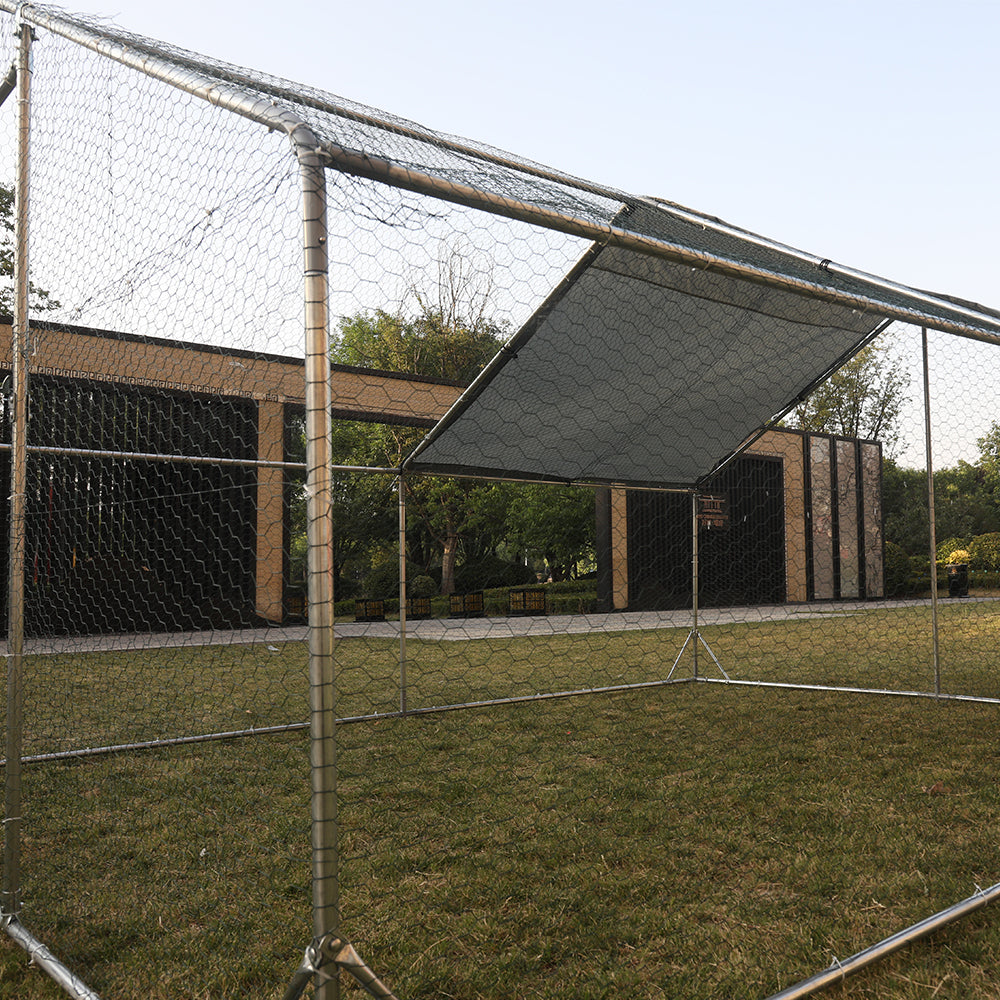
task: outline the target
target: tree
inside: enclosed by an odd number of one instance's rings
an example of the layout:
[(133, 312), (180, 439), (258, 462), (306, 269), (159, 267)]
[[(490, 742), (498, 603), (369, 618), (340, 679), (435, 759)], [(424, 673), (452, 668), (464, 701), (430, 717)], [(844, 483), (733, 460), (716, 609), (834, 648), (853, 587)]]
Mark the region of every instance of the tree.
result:
[(891, 340), (880, 339), (861, 350), (791, 412), (786, 422), (805, 431), (833, 434), (880, 441), (887, 456), (893, 457), (899, 444), (901, 410), (906, 401), (910, 377), (895, 352)]
[(498, 514), (499, 487), (495, 484), (472, 482), (441, 477), (423, 477), (410, 483), (408, 509), (418, 520), (423, 531), (434, 541), (441, 556), (441, 593), (448, 594), (455, 592), (455, 575), (463, 537), (472, 534), (482, 527), (494, 525)]
[[(15, 227), (14, 215), (15, 199), (13, 190), (0, 185), (0, 313), (10, 316), (13, 312), (14, 302), (14, 289)], [(29, 307), (35, 311), (44, 311), (58, 308), (60, 303), (52, 297), (48, 291), (39, 288), (29, 282)]]
[(989, 496), (994, 505), (1000, 508), (1000, 423), (994, 421), (985, 435), (977, 439), (977, 446), (979, 450), (979, 456), (975, 464), (977, 484), (983, 492)]
[[(331, 350), (332, 361), (351, 365), (442, 378), (468, 384), (503, 345), (505, 329), (487, 316), (491, 281), (475, 279), (469, 255), (454, 247), (440, 260), (437, 287), (431, 296), (412, 289), (418, 310), (411, 316), (379, 309), (369, 314), (359, 314), (341, 319), (339, 335)], [(497, 519), (496, 486), (437, 477), (421, 477), (408, 484), (408, 507), (414, 524), (408, 537), (411, 558), (428, 571), (435, 552), (440, 560), (442, 594), (455, 589), (455, 573), (463, 540), (482, 530), (495, 528)], [(334, 434), (341, 445), (334, 460), (343, 464), (372, 465), (397, 468), (424, 432), (408, 427), (353, 423)]]
[(492, 321), (489, 314), (492, 279), (489, 272), (475, 269), (468, 249), (456, 245), (444, 251), (440, 260), (437, 284), (432, 295), (411, 287), (411, 295), (417, 306), (414, 314), (407, 318), (402, 307), (395, 314), (379, 308), (372, 314), (361, 313), (341, 319), (339, 335), (330, 353), (334, 362), (363, 367), (442, 378), (468, 384), (500, 349), (506, 338), (506, 325)]
[[(994, 423), (986, 434), (977, 441), (980, 453), (974, 464), (961, 460), (953, 467), (939, 469), (934, 472), (935, 507), (935, 532), (940, 545), (947, 541), (964, 544), (975, 537), (1000, 532), (1000, 424)], [(928, 534), (927, 474), (925, 470), (903, 469), (890, 459), (883, 464), (883, 499), (886, 540), (898, 545), (909, 554), (923, 556), (927, 553)]]
[(1000, 529), (1000, 510), (997, 505), (998, 496), (989, 482), (989, 476), (979, 464), (972, 465), (961, 460), (956, 467), (936, 470), (934, 474), (935, 498), (935, 519), (936, 533), (939, 538), (953, 537), (970, 538), (977, 535), (994, 532)]
[(898, 546), (908, 555), (925, 555), (928, 551), (928, 526), (927, 477), (926, 471), (900, 467), (890, 458), (883, 463), (882, 476), (882, 495), (886, 541)]
[(572, 577), (579, 563), (592, 560), (596, 550), (596, 529), (593, 490), (586, 488), (532, 484), (518, 488), (513, 496), (508, 515), (512, 543), (522, 549), (530, 559), (543, 559), (554, 582)]

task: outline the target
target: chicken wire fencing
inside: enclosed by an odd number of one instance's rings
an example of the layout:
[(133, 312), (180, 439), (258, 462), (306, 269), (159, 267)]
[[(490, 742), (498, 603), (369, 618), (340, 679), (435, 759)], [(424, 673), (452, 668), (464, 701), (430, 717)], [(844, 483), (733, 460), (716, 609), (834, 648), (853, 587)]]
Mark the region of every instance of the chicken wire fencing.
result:
[[(994, 371), (1000, 318), (982, 307), (871, 278), (659, 200), (634, 198), (319, 92), (140, 38), (94, 19), (0, 0), (2, 150), (3, 475), (8, 477), (6, 622), (4, 927), (59, 987), (76, 996), (392, 996), (609, 995), (806, 995), (817, 983), (795, 986), (834, 940), (863, 943), (964, 894), (998, 820), (989, 802), (966, 802), (960, 853), (948, 817), (922, 815), (919, 886), (904, 827), (894, 853), (860, 857), (834, 886), (822, 844), (811, 854), (785, 802), (828, 732), (793, 690), (906, 695), (984, 713), (1000, 702), (995, 639), (1000, 580), (1000, 431)], [(887, 872), (899, 904), (850, 922), (872, 879)], [(776, 760), (747, 750), (761, 718), (799, 749)], [(901, 761), (906, 752), (853, 702), (853, 723)], [(734, 771), (769, 767), (775, 787), (730, 790)], [(37, 972), (10, 965), (0, 987), (41, 991)], [(878, 797), (854, 807), (856, 830), (886, 823)], [(740, 827), (770, 831), (747, 857), (731, 842)], [(811, 922), (824, 926), (803, 945), (774, 951)], [(967, 900), (960, 913), (993, 899), (996, 886)]]

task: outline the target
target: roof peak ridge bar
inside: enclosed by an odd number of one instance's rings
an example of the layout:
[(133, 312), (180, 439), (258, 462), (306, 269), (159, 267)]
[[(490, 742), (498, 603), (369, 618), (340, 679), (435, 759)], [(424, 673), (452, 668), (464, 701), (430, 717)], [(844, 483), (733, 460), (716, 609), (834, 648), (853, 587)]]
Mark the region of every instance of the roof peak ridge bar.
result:
[(862, 281), (888, 291), (903, 293), (909, 297), (929, 303), (940, 304), (953, 311), (977, 318), (990, 317), (992, 313), (976, 302), (980, 309), (972, 309), (968, 305), (937, 293), (929, 292), (886, 279), (872, 273), (844, 265), (761, 235), (716, 218), (706, 216), (696, 210), (684, 207), (656, 196), (633, 199), (640, 203), (677, 216), (688, 222), (694, 223), (765, 249), (776, 250), (830, 273)]
[[(1000, 318), (884, 279), (858, 278), (874, 289), (892, 289), (915, 305), (909, 308), (782, 273), (630, 230), (492, 193), (392, 161), (325, 141), (322, 148), (334, 169), (457, 204), (613, 246), (709, 270), (717, 270), (734, 277), (853, 308), (916, 326), (922, 326), (1000, 346)], [(799, 250), (800, 260), (823, 262)], [(926, 312), (915, 306), (940, 306), (940, 311)], [(817, 277), (834, 271), (817, 267)], [(709, 220), (694, 216), (702, 224), (709, 226)], [(639, 200), (629, 196), (629, 200), (638, 205)]]

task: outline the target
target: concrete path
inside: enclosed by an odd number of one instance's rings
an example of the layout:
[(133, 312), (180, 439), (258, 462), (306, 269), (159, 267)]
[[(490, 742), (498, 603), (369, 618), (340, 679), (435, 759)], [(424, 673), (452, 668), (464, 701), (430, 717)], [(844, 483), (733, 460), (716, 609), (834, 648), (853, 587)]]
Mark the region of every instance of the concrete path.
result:
[[(436, 619), (407, 622), (407, 636), (423, 640), (499, 639), (517, 637), (660, 629), (691, 629), (694, 617), (689, 609), (671, 611), (625, 612), (604, 614), (466, 619)], [(32, 654), (195, 647), (209, 645), (272, 645), (283, 642), (304, 640), (307, 634), (306, 625), (286, 627), (167, 633), (150, 633), (34, 638), (25, 641), (25, 652)], [(931, 601), (924, 599), (874, 602), (850, 601), (702, 609), (699, 614), (699, 626), (819, 619), (911, 607), (927, 607)], [(334, 634), (341, 637), (398, 638), (401, 629), (398, 620), (372, 623), (337, 623)], [(960, 603), (998, 603), (1000, 597), (965, 598)], [(942, 604), (956, 603), (943, 598)]]

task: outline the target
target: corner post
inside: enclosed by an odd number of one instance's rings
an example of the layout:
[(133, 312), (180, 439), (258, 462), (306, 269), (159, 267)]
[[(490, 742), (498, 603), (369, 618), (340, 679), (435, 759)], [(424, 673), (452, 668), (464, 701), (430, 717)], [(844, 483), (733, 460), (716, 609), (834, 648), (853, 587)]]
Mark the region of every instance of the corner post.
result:
[[(305, 323), (307, 543), (308, 639), (309, 660), (313, 931), (316, 939), (323, 939), (339, 927), (338, 839), (334, 643), (333, 541), (331, 516), (332, 474), (331, 408), (328, 312), (328, 263), (325, 168), (315, 143), (296, 142), (302, 191)], [(315, 994), (317, 1000), (338, 1000), (340, 983), (336, 974), (327, 980), (321, 972)]]
[(18, 146), (15, 210), (14, 311), (12, 330), (10, 537), (8, 575), (7, 677), (5, 799), (2, 916), (5, 922), (18, 916), (20, 909), (20, 874), (22, 811), (21, 765), (23, 733), (24, 592), (28, 385), (28, 298), (29, 294), (28, 229), (31, 54), (32, 28), (20, 21), (17, 81), (17, 112)]
[(406, 531), (406, 489), (404, 476), (401, 471), (398, 481), (398, 504), (399, 510), (398, 533), (399, 559), (399, 607), (400, 641), (399, 657), (400, 665), (400, 712), (405, 715), (408, 711), (407, 644), (407, 578), (406, 555), (407, 540)]
[(692, 633), (694, 640), (692, 648), (693, 652), (693, 679), (699, 679), (699, 652), (698, 647), (700, 638), (699, 627), (699, 546), (698, 495), (698, 491), (693, 491), (691, 495), (692, 564), (692, 608), (693, 616)]
[(932, 647), (935, 695), (940, 696), (941, 690), (940, 651), (939, 642), (937, 568), (936, 555), (935, 494), (933, 475), (931, 409), (930, 404), (928, 347), (927, 327), (921, 327), (924, 405), (925, 415), (925, 452), (927, 471), (929, 529), (928, 538), (930, 553)]

